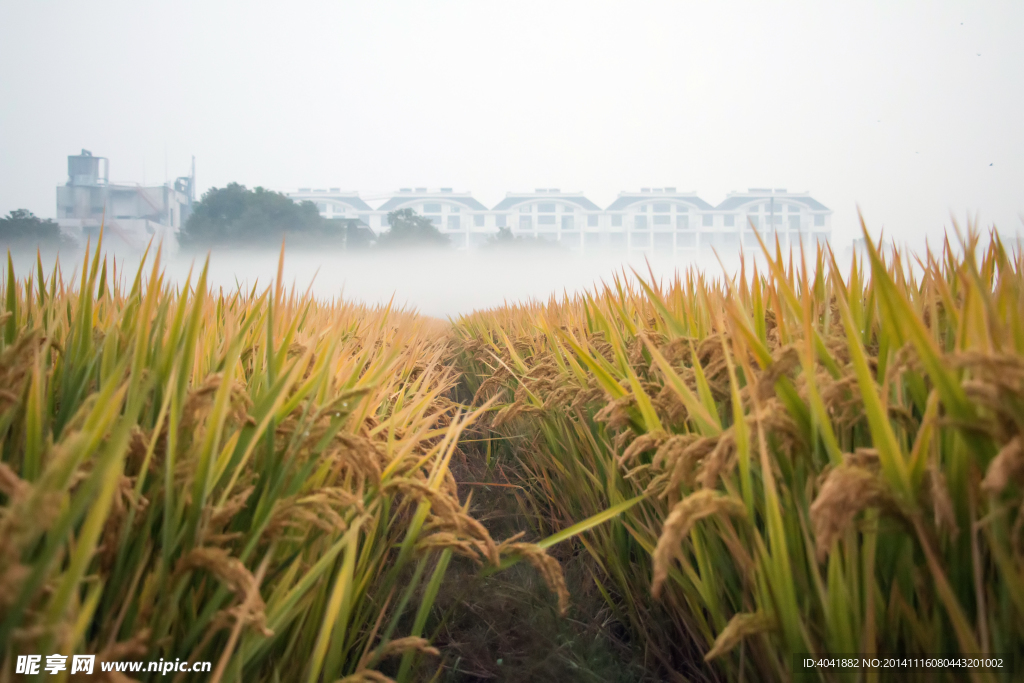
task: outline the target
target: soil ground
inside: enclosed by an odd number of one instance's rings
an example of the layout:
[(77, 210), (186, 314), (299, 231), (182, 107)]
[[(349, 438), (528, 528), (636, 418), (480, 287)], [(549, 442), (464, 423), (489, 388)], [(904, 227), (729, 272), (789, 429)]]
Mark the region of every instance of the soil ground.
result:
[[(474, 681), (637, 683), (659, 680), (646, 671), (641, 658), (642, 649), (630, 644), (625, 629), (613, 617), (590, 576), (585, 555), (567, 543), (552, 549), (564, 569), (571, 596), (569, 613), (563, 617), (557, 614), (557, 600), (534, 569), (525, 562), (486, 577), (471, 561), (456, 557), (450, 566), (433, 614), (440, 616), (432, 626), (432, 640), (444, 655), (443, 669), (436, 680), (452, 683), (469, 683)], [(507, 464), (495, 459), (488, 465), (480, 433), (467, 434), (461, 449), (465, 457), (452, 463), (462, 500), (471, 495), (471, 510), (497, 541), (525, 530), (527, 541), (540, 540), (535, 526), (517, 495), (518, 488), (506, 470)]]

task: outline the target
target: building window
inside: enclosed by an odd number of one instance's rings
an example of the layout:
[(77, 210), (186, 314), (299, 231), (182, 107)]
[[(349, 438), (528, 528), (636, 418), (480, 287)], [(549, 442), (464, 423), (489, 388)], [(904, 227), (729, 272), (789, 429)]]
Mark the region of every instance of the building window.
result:
[(658, 250), (671, 251), (673, 247), (673, 237), (672, 233), (654, 233), (654, 247)]
[(556, 225), (556, 216), (552, 215), (538, 215), (538, 225)]
[(449, 213), (457, 213), (461, 210), (459, 206), (449, 205), (448, 209)]
[(424, 213), (441, 213), (441, 204), (437, 203), (428, 203), (423, 205), (423, 209)]
[(631, 243), (632, 247), (641, 248), (645, 248), (650, 246), (650, 233), (631, 233)]
[(458, 230), (460, 227), (460, 217), (456, 215), (449, 215), (447, 218), (447, 225), (448, 229), (453, 230)]
[(702, 225), (705, 227), (709, 227), (713, 226), (714, 222), (714, 218), (713, 214), (706, 214), (702, 216)]
[(825, 216), (822, 214), (816, 214), (814, 217), (814, 227), (823, 227), (825, 224)]
[(748, 220), (753, 227), (754, 228), (760, 228), (759, 216), (756, 214), (752, 214), (747, 216)]
[(638, 215), (634, 217), (634, 225), (635, 229), (640, 230), (646, 230), (648, 226), (647, 221), (647, 215)]
[(783, 223), (783, 216), (780, 214), (774, 214), (773, 217), (773, 223), (776, 225), (782, 225)]
[(789, 215), (789, 229), (795, 231), (800, 229), (800, 219), (799, 215)]
[(622, 214), (613, 214), (611, 218), (611, 225), (614, 227), (622, 227)]
[(588, 227), (597, 227), (599, 223), (598, 222), (599, 216), (596, 214), (592, 214), (587, 216), (587, 223)]
[(735, 227), (735, 215), (731, 214), (724, 215), (724, 225), (727, 227)]
[(653, 225), (671, 225), (671, 216), (667, 215), (653, 215)]
[(507, 216), (504, 214), (499, 214), (495, 216), (496, 227), (507, 227)]
[(561, 228), (564, 230), (574, 230), (574, 217), (570, 215), (562, 215)]
[(484, 227), (485, 223), (485, 216), (481, 214), (477, 214), (473, 216), (474, 220), (474, 227)]
[(685, 230), (689, 229), (689, 215), (677, 215), (676, 220), (676, 225), (677, 229), (681, 230)]
[(538, 205), (538, 213), (555, 213), (556, 207), (555, 203), (543, 203)]
[(676, 205), (675, 208), (677, 213), (685, 213), (689, 211), (689, 207), (688, 206), (680, 205)]
[(788, 205), (787, 210), (791, 213), (799, 213), (800, 209), (800, 207), (796, 205)]
[(678, 247), (694, 247), (696, 243), (696, 234), (692, 233), (685, 233), (677, 236)]
[(666, 203), (660, 204), (654, 204), (653, 209), (654, 213), (670, 213), (670, 205)]
[(563, 208), (563, 212), (567, 213), (571, 213), (574, 212), (575, 208), (574, 206), (568, 205), (564, 205)]
[(522, 213), (529, 213), (533, 210), (531, 206), (521, 206), (519, 210)]
[(520, 230), (532, 230), (532, 217), (525, 215), (520, 216), (519, 225)]

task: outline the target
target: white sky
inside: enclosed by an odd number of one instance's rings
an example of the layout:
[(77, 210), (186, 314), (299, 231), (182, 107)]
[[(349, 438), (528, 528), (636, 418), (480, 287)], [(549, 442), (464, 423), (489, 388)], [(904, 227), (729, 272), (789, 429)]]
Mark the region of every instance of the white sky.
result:
[(621, 190), (666, 186), (693, 191), (715, 205), (730, 191), (763, 186), (806, 191), (834, 210), (834, 243), (854, 237), (858, 203), (874, 231), (880, 228), (913, 245), (969, 212), (1007, 235), (1020, 234), (1024, 209), (1024, 2), (739, 3), (514, 1), (496, 2), (71, 2), (0, 2), (0, 214), (22, 206), (49, 218), (55, 215), (55, 187), (66, 180), (66, 156), (84, 148), (111, 159), (111, 179), (154, 182), (185, 174), (194, 153), (200, 191), (233, 181), (272, 188), (340, 187), (374, 195), (409, 186), (452, 186), (493, 207), (507, 191), (549, 187), (583, 191), (603, 207)]

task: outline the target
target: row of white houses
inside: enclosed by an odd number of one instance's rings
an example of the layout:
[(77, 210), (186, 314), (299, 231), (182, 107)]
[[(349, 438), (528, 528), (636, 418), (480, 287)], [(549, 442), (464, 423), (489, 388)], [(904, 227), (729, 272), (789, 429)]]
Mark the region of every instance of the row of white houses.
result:
[(356, 192), (305, 188), (286, 193), (295, 201), (313, 201), (324, 218), (358, 219), (377, 235), (389, 229), (387, 214), (406, 207), (431, 220), (460, 249), (473, 249), (506, 227), (516, 235), (556, 241), (574, 251), (624, 250), (684, 255), (715, 247), (719, 252), (737, 251), (741, 245), (751, 248), (757, 244), (751, 224), (764, 235), (779, 238), (783, 247), (831, 240), (831, 210), (805, 193), (788, 192), (784, 189), (752, 188), (746, 192), (732, 192), (716, 207), (697, 196), (668, 187), (621, 193), (609, 207), (601, 208), (581, 193), (539, 188), (533, 192), (511, 193), (490, 209), (468, 194), (449, 189), (405, 188), (380, 199), (384, 201), (374, 209)]

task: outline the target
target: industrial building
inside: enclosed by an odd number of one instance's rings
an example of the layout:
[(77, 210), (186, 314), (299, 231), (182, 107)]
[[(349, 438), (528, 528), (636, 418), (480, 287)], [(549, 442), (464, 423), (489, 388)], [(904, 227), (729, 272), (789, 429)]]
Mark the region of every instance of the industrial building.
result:
[(68, 181), (57, 188), (57, 222), (64, 234), (83, 244), (90, 237), (94, 243), (102, 224), (104, 228), (104, 239), (110, 244), (119, 242), (137, 250), (144, 249), (151, 240), (164, 243), (166, 247), (173, 248), (177, 245), (178, 234), (188, 217), (195, 200), (194, 158), (190, 175), (177, 178), (174, 182), (156, 186), (144, 186), (125, 182), (111, 183), (109, 179), (109, 159), (95, 156), (88, 150), (83, 149), (80, 155), (68, 156)]

